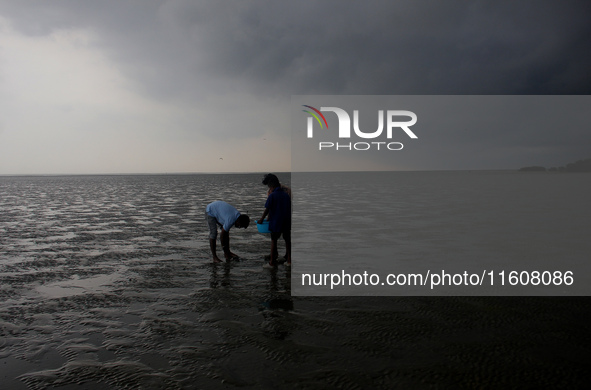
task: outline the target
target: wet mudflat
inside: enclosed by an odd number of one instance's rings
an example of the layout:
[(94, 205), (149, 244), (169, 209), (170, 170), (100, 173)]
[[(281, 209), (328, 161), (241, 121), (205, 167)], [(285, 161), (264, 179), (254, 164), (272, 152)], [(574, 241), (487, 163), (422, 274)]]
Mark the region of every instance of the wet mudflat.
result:
[(585, 383), (590, 351), (588, 298), (449, 297), (433, 298), (401, 297), (291, 297), (291, 271), (281, 265), (275, 272), (262, 269), (262, 256), (268, 251), (268, 237), (249, 229), (231, 234), (232, 250), (243, 257), (241, 261), (217, 265), (211, 264), (203, 211), (208, 200), (224, 199), (255, 216), (262, 211), (259, 175), (206, 175), (202, 177), (114, 177), (0, 178), (0, 379), (6, 389), (90, 389), (297, 388), (433, 388), (580, 387)]

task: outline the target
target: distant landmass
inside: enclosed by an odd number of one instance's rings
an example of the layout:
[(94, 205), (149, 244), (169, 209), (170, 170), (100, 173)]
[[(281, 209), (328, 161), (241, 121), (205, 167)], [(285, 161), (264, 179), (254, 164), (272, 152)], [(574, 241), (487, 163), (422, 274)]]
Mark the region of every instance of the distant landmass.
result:
[(565, 166), (548, 168), (541, 166), (533, 166), (523, 167), (519, 169), (519, 171), (528, 172), (591, 172), (591, 158), (587, 158), (589, 159), (579, 160), (573, 163), (570, 163)]

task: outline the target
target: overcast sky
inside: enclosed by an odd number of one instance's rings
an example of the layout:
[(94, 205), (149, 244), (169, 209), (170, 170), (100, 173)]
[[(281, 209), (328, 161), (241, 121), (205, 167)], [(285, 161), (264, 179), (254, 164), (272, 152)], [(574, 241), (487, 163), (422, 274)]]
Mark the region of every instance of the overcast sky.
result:
[[(0, 0), (0, 174), (231, 172), (290, 171), (290, 96), (295, 95), (327, 95), (588, 94), (591, 90), (591, 23), (591, 4), (587, 1), (350, 1), (146, 1), (38, 1)], [(589, 132), (563, 130), (540, 137), (548, 143), (530, 156), (503, 155), (503, 130), (478, 138), (477, 129), (465, 151), (489, 149), (486, 161), (456, 158), (448, 161), (425, 155), (403, 169), (467, 169), (520, 167), (525, 160), (534, 165), (556, 166), (591, 156)], [(461, 155), (462, 142), (453, 147)], [(453, 134), (445, 139), (453, 145)], [(560, 137), (560, 148), (552, 147)]]

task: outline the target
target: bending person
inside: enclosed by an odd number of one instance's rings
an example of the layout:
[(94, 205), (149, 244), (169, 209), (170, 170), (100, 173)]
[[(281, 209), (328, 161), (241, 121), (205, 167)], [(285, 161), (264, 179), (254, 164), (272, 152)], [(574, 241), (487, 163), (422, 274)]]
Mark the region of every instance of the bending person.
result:
[(239, 258), (238, 256), (230, 251), (230, 244), (229, 231), (233, 226), (246, 229), (249, 226), (250, 220), (248, 216), (239, 212), (231, 205), (223, 201), (215, 201), (207, 205), (206, 210), (206, 217), (210, 232), (209, 235), (210, 248), (213, 256), (213, 262), (218, 263), (223, 261), (217, 256), (216, 250), (217, 226), (221, 226), (221, 231), (220, 240), (226, 261)]

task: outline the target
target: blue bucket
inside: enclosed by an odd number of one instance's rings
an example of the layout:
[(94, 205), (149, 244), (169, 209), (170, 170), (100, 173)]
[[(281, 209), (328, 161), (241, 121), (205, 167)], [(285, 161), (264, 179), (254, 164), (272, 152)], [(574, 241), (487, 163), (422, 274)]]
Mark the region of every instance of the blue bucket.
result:
[(256, 224), (257, 222), (257, 226), (258, 232), (263, 233), (271, 233), (269, 229), (269, 222), (270, 221), (266, 220), (261, 224), (259, 224), (257, 220)]

